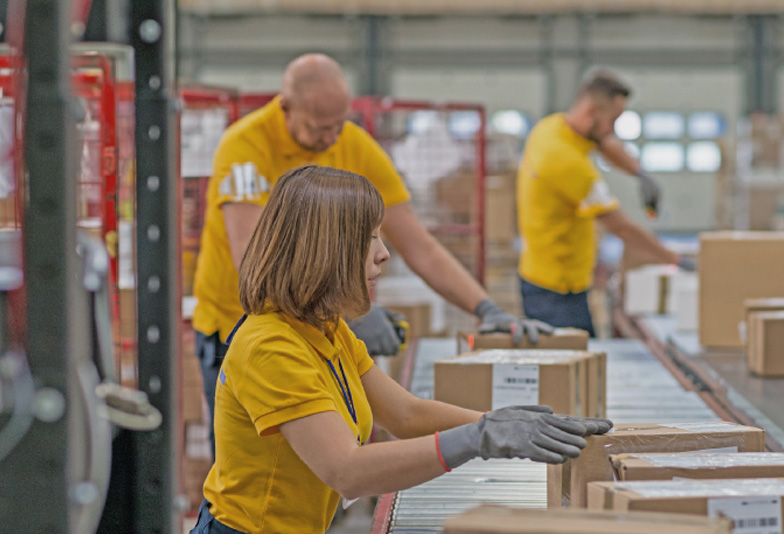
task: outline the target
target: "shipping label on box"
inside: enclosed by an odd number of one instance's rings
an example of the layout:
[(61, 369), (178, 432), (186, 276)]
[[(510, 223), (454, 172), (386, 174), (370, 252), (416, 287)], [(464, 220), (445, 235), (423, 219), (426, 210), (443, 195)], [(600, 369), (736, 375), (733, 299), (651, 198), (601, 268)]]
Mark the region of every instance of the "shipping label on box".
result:
[(613, 455), (609, 458), (613, 468), (614, 478), (621, 481), (634, 480), (669, 480), (677, 478), (692, 479), (774, 478), (784, 478), (784, 453), (770, 453), (710, 452), (686, 453), (669, 453), (627, 454)]
[(732, 523), (729, 519), (700, 517), (680, 514), (657, 514), (637, 512), (623, 513), (594, 510), (543, 510), (491, 505), (482, 505), (449, 519), (444, 524), (444, 534), (643, 534), (660, 534), (664, 529), (670, 534), (730, 534), (732, 530)]
[(686, 423), (664, 424), (658, 423), (617, 425), (610, 433), (586, 437), (587, 445), (578, 458), (568, 460), (562, 465), (548, 465), (548, 507), (570, 506), (580, 508), (585, 507), (587, 502), (587, 486), (589, 482), (613, 480), (613, 471), (610, 456), (615, 454), (630, 453), (706, 451), (731, 447), (739, 452), (763, 452), (765, 430), (721, 421), (712, 423)]
[(733, 480), (688, 480), (666, 481), (643, 481), (612, 483), (593, 483), (589, 485), (589, 508), (594, 509), (611, 509), (618, 512), (638, 511), (688, 514), (717, 517), (726, 517), (734, 521), (734, 533), (755, 534), (782, 533), (782, 522), (781, 497), (784, 493), (784, 479), (737, 479)]

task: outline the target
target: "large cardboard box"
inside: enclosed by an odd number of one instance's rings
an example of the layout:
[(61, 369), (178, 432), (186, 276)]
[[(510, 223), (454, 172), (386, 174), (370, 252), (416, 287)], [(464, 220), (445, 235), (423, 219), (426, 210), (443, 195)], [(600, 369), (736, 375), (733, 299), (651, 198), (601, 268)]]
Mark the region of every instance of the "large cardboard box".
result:
[(589, 485), (589, 507), (594, 510), (603, 509), (621, 512), (655, 512), (688, 514), (702, 516), (722, 516), (734, 521), (735, 532), (782, 533), (782, 497), (784, 493), (784, 479), (766, 479), (692, 480), (662, 481), (598, 482)]
[(641, 534), (660, 534), (664, 529), (669, 534), (731, 534), (733, 525), (728, 519), (716, 518), (694, 517), (680, 514), (620, 513), (605, 511), (571, 510), (541, 510), (489, 505), (482, 505), (450, 519), (444, 523), (444, 534)]
[(589, 337), (588, 332), (580, 329), (570, 328), (556, 328), (552, 335), (541, 335), (536, 345), (531, 344), (527, 336), (523, 336), (519, 344), (515, 345), (511, 334), (499, 333), (458, 332), (458, 352), (465, 352), (486, 349), (500, 349), (575, 350), (583, 351), (587, 350)]
[(784, 263), (784, 232), (712, 232), (700, 234), (699, 276), (700, 280), (699, 317), (699, 334), (700, 344), (707, 347), (728, 348), (739, 348), (744, 347), (738, 331), (738, 323), (743, 320), (745, 299), (784, 296), (784, 276), (781, 276)]
[(671, 480), (676, 478), (691, 479), (778, 478), (784, 478), (784, 453), (753, 452), (745, 453), (720, 452), (715, 453), (628, 453), (610, 456), (614, 478), (621, 481), (642, 480)]
[(601, 358), (597, 354), (583, 351), (507, 350), (496, 349), (469, 353), (435, 362), (434, 399), (478, 411), (487, 411), (510, 405), (542, 404), (551, 406), (556, 413), (575, 415), (588, 415), (591, 404), (588, 400), (590, 363), (591, 358)]
[(702, 451), (721, 449), (736, 452), (763, 452), (765, 430), (726, 422), (718, 421), (694, 423), (650, 423), (617, 425), (610, 433), (586, 437), (587, 445), (578, 458), (568, 460), (562, 465), (548, 465), (548, 507), (570, 506), (584, 509), (587, 503), (587, 483), (613, 480), (613, 472), (609, 457), (614, 454), (631, 453)]
[(747, 346), (747, 361), (748, 369), (753, 373), (760, 376), (784, 376), (784, 311), (773, 311), (769, 312), (751, 312), (748, 317), (749, 331), (749, 338)]

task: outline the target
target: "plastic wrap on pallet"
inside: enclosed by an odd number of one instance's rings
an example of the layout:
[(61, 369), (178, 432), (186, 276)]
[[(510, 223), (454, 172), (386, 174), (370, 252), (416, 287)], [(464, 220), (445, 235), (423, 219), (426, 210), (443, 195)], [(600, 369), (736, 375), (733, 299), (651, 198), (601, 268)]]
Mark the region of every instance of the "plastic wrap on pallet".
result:
[(700, 497), (727, 497), (750, 496), (779, 496), (784, 495), (784, 480), (780, 479), (755, 479), (703, 480), (640, 481), (620, 482), (615, 487), (620, 490), (630, 491), (645, 498)]

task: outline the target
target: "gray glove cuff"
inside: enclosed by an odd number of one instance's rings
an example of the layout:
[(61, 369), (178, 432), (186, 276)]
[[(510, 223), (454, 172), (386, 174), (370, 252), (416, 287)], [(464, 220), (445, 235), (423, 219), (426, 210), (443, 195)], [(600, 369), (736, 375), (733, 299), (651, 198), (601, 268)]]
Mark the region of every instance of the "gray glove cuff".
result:
[(495, 302), (488, 298), (480, 302), (476, 307), (474, 311), (474, 314), (481, 319), (482, 319), (487, 315), (491, 313), (505, 313)]
[(438, 433), (438, 440), (441, 456), (448, 469), (453, 469), (479, 456), (481, 435), (484, 419), (476, 423), (472, 423), (457, 427), (444, 431)]

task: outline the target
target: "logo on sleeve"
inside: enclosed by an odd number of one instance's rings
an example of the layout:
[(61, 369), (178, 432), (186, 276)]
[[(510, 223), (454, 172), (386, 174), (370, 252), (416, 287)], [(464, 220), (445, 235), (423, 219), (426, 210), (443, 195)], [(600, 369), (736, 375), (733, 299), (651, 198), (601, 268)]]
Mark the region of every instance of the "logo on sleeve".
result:
[(225, 386), (226, 378), (227, 378), (224, 370), (221, 367), (219, 375), (219, 380), (221, 384)]
[(233, 164), (231, 173), (224, 178), (219, 186), (219, 195), (233, 197), (236, 201), (247, 200), (257, 200), (261, 198), (262, 193), (269, 191), (270, 187), (269, 181), (257, 171), (256, 166), (251, 162), (239, 164)]
[(583, 200), (581, 204), (583, 208), (590, 207), (609, 207), (615, 202), (613, 195), (612, 195), (606, 182), (600, 180), (595, 182), (587, 197)]

